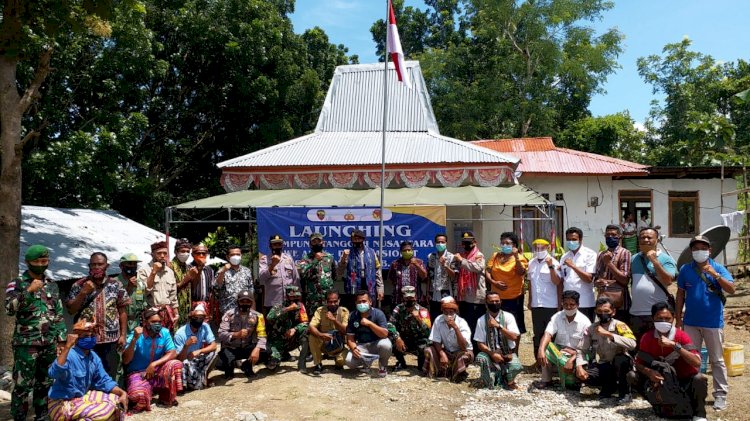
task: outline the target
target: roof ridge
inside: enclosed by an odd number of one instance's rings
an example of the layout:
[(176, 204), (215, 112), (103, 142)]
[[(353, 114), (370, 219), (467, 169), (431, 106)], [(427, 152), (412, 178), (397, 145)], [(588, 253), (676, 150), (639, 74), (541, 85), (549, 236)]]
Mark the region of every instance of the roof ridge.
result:
[(622, 159), (600, 154), (572, 149), (559, 147), (555, 147), (558, 151), (571, 153), (575, 155), (584, 156), (594, 159), (616, 163), (637, 168), (649, 168), (650, 166)]

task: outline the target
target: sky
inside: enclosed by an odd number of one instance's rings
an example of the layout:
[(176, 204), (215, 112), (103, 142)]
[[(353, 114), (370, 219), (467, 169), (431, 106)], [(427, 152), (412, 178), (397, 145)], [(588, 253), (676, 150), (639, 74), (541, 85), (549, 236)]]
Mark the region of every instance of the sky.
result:
[[(679, 42), (686, 36), (693, 41), (692, 49), (724, 62), (735, 61), (740, 58), (750, 61), (750, 0), (617, 0), (614, 8), (604, 13), (602, 20), (593, 24), (600, 34), (607, 28), (616, 27), (624, 36), (623, 44), (624, 50), (618, 59), (620, 67), (608, 79), (604, 86), (606, 93), (594, 97), (590, 105), (591, 114), (598, 116), (628, 110), (638, 125), (647, 119), (651, 101), (656, 98), (651, 89), (638, 75), (636, 62), (637, 58), (660, 53), (665, 44)], [(324, 29), (333, 44), (345, 44), (351, 54), (359, 55), (360, 63), (376, 63), (375, 46), (369, 30), (373, 22), (386, 16), (386, 0), (296, 0), (296, 12), (291, 17), (296, 32), (301, 33), (306, 29), (318, 26)], [(406, 5), (424, 8), (424, 2), (420, 0), (406, 0)]]

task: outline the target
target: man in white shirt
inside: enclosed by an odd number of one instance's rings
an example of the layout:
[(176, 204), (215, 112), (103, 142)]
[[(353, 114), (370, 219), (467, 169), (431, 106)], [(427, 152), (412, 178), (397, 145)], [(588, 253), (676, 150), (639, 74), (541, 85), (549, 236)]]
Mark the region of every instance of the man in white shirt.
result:
[(478, 319), (473, 339), (477, 344), (479, 352), (476, 359), (481, 371), (480, 378), (484, 388), (493, 389), (497, 386), (512, 390), (518, 389), (514, 379), (523, 369), (518, 357), (513, 351), (521, 335), (515, 318), (512, 314), (501, 309), (501, 298), (497, 292), (492, 291), (487, 293), (485, 300), (487, 309), (487, 313)]
[(532, 316), (534, 350), (538, 349), (545, 328), (554, 314), (561, 310), (562, 279), (559, 262), (549, 253), (550, 243), (544, 239), (536, 239), (532, 244), (533, 257), (529, 262), (528, 270), (529, 286), (529, 306)]
[(580, 295), (580, 306), (578, 311), (588, 317), (591, 322), (594, 318), (595, 301), (593, 287), (593, 277), (595, 270), (597, 255), (593, 250), (582, 245), (583, 234), (581, 229), (576, 227), (571, 227), (566, 230), (566, 245), (568, 252), (564, 254), (560, 260), (562, 261), (561, 269), (563, 277), (563, 289), (566, 291), (577, 291)]
[(591, 325), (591, 321), (578, 310), (580, 295), (577, 291), (565, 291), (562, 296), (563, 310), (555, 314), (550, 321), (546, 329), (540, 345), (537, 351), (537, 360), (542, 369), (542, 377), (541, 382), (536, 382), (535, 387), (542, 389), (550, 386), (552, 378), (552, 368), (546, 354), (547, 348), (554, 338), (554, 343), (562, 355), (567, 357), (567, 361), (561, 369), (568, 375), (573, 375), (575, 367), (576, 357), (578, 353), (577, 348), (583, 338), (585, 330)]
[(429, 377), (445, 376), (458, 383), (467, 377), (466, 369), (473, 359), (471, 336), (471, 331), (466, 320), (457, 315), (458, 305), (453, 297), (448, 296), (441, 299), (441, 315), (437, 317), (432, 327), (429, 339), (432, 344), (425, 349), (425, 358), (423, 370)]

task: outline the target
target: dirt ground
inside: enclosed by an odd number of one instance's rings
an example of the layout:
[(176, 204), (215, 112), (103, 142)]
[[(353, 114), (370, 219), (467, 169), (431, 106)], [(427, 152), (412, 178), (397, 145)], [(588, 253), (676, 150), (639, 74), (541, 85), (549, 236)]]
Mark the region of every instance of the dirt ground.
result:
[[(479, 400), (487, 401), (487, 394), (477, 394), (478, 368), (470, 368), (469, 381), (462, 384), (453, 384), (443, 380), (431, 380), (422, 376), (413, 368), (381, 379), (346, 369), (343, 374), (331, 370), (319, 376), (298, 373), (294, 362), (283, 363), (279, 372), (272, 374), (261, 365), (255, 378), (250, 382), (239, 373), (235, 379), (225, 382), (217, 370), (211, 374), (217, 385), (207, 390), (189, 392), (178, 398), (179, 406), (174, 408), (155, 407), (151, 413), (143, 413), (127, 418), (134, 420), (191, 420), (203, 419), (226, 420), (254, 420), (265, 415), (268, 420), (397, 420), (420, 419), (443, 420), (456, 419), (458, 410), (463, 406)], [(746, 420), (750, 418), (750, 401), (746, 391), (750, 389), (750, 367), (746, 367), (744, 376), (730, 377), (729, 409), (717, 413), (710, 408), (712, 400), (709, 392), (708, 418), (712, 420)], [(528, 333), (522, 338), (520, 358), (527, 370), (518, 377), (519, 384), (524, 385), (539, 377), (532, 367), (533, 359), (531, 337)], [(750, 308), (750, 292), (745, 281), (740, 283), (736, 294), (728, 299), (727, 311)], [(725, 329), (726, 342), (744, 344), (746, 354), (750, 357), (750, 331), (727, 325)], [(0, 402), (0, 420), (10, 419), (8, 402)], [(515, 392), (521, 400), (532, 400), (536, 397), (522, 388)], [(515, 419), (523, 417), (518, 411), (496, 419)], [(642, 419), (649, 411), (633, 411), (632, 419)], [(333, 367), (333, 360), (325, 360), (324, 367)], [(412, 358), (407, 360), (413, 367), (417, 361)], [(636, 406), (644, 408), (643, 402), (636, 401)], [(527, 311), (527, 327), (532, 325)], [(505, 399), (499, 395), (493, 399)], [(563, 415), (558, 419), (568, 419)]]

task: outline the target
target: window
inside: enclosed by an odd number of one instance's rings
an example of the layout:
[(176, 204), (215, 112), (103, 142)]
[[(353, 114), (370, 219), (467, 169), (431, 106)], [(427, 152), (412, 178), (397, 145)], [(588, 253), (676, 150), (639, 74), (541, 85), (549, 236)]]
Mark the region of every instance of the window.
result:
[(699, 224), (699, 197), (697, 191), (689, 192), (681, 192), (669, 191), (669, 230), (670, 236), (677, 237), (690, 237), (698, 234)]
[[(557, 206), (554, 209), (554, 220), (547, 219), (546, 215), (536, 207), (513, 207), (513, 214), (514, 218), (513, 225), (513, 229), (515, 233), (522, 233), (525, 251), (529, 251), (532, 243), (534, 239), (541, 238), (553, 241), (552, 235), (553, 231), (556, 238), (563, 242), (565, 237), (562, 237), (564, 224), (563, 223), (563, 207)], [(523, 215), (523, 221), (519, 220)], [(523, 224), (523, 230), (520, 229)]]
[(652, 226), (652, 194), (651, 190), (619, 190), (620, 206), (620, 213), (619, 217), (621, 223), (625, 222), (626, 215), (632, 215), (632, 221), (639, 225), (639, 223), (645, 215), (646, 220), (640, 223), (641, 226)]

